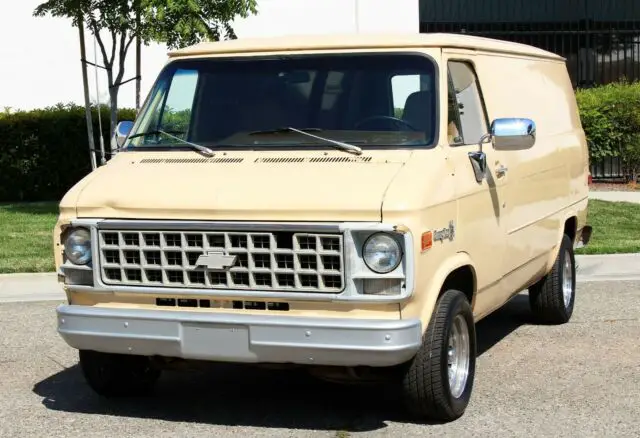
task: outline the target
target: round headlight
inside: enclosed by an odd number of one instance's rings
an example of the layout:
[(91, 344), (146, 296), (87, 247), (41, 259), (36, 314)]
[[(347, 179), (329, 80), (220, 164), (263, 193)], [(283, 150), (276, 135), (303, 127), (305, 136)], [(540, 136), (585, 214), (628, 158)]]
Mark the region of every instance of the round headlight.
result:
[(376, 233), (369, 237), (364, 244), (363, 253), (363, 257), (366, 264), (372, 271), (382, 274), (390, 272), (397, 268), (400, 263), (402, 258), (402, 254), (400, 246), (396, 240), (391, 235), (384, 233)]
[(89, 231), (83, 228), (79, 228), (70, 232), (66, 238), (64, 252), (68, 259), (73, 263), (79, 265), (87, 264), (91, 259), (91, 236)]

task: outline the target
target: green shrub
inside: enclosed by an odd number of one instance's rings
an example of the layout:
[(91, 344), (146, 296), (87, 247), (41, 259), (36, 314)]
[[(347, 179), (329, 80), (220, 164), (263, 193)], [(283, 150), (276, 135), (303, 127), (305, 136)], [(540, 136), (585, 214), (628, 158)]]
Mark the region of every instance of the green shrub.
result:
[[(91, 171), (84, 106), (59, 104), (53, 107), (29, 111), (3, 111), (0, 116), (0, 202), (58, 200), (79, 180)], [(102, 106), (100, 111), (102, 119), (102, 130), (105, 141), (105, 148), (109, 149), (109, 112), (107, 106)], [(94, 107), (92, 111), (93, 126), (96, 148), (99, 149), (98, 109)], [(135, 112), (132, 108), (119, 111), (119, 119), (133, 119)], [(98, 152), (97, 159), (99, 164), (100, 157)]]
[(589, 142), (590, 160), (598, 161), (606, 157), (620, 157), (625, 165), (629, 177), (637, 179), (640, 168), (640, 82), (629, 83), (625, 81), (592, 88), (577, 90), (576, 95), (583, 127)]

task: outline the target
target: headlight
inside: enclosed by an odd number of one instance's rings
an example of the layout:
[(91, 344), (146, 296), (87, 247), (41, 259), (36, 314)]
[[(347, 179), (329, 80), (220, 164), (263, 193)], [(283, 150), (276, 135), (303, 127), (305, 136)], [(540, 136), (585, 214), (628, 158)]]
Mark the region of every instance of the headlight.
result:
[(80, 265), (86, 265), (91, 259), (91, 234), (87, 229), (81, 228), (72, 230), (65, 239), (64, 250), (66, 256), (73, 264)]
[(391, 235), (384, 233), (376, 233), (369, 237), (364, 244), (363, 253), (363, 257), (366, 264), (372, 271), (382, 274), (390, 272), (397, 268), (400, 263), (402, 258), (402, 254), (400, 246), (396, 240)]

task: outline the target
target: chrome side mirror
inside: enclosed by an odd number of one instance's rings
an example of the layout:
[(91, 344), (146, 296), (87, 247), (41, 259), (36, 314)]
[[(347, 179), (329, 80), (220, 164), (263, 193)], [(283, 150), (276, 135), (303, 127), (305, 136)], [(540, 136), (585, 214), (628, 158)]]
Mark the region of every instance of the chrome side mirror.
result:
[(115, 134), (114, 134), (117, 147), (120, 148), (124, 145), (125, 141), (131, 130), (135, 122), (129, 121), (122, 121), (117, 124), (115, 131)]
[(494, 149), (499, 150), (514, 150), (529, 149), (535, 144), (536, 138), (536, 125), (534, 121), (526, 118), (500, 118), (494, 120), (491, 125), (491, 135), (493, 142)]

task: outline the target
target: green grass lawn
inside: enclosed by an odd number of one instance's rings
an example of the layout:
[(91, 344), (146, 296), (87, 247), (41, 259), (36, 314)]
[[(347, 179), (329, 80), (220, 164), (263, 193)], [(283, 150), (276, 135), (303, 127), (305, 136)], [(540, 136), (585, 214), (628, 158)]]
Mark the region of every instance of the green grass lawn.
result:
[(588, 223), (594, 228), (591, 239), (587, 246), (578, 250), (577, 254), (601, 254), (624, 253), (635, 253), (640, 252), (640, 204), (636, 204), (620, 202), (610, 202), (590, 199), (589, 204)]
[(49, 272), (54, 271), (53, 250), (53, 230), (57, 216), (57, 203), (27, 203), (23, 204), (0, 204), (0, 273), (39, 272)]
[[(54, 268), (52, 242), (52, 235), (57, 215), (57, 203), (31, 203), (27, 204), (0, 204), (0, 273), (35, 272), (52, 272)], [(579, 249), (578, 254), (600, 254), (640, 252), (640, 204), (618, 203), (596, 200), (589, 200), (589, 222), (593, 227), (592, 239), (587, 247)]]

